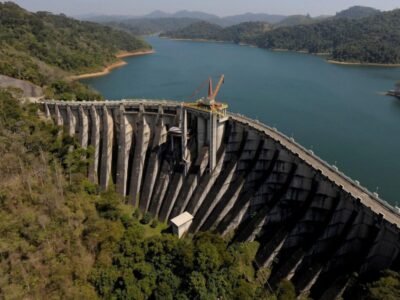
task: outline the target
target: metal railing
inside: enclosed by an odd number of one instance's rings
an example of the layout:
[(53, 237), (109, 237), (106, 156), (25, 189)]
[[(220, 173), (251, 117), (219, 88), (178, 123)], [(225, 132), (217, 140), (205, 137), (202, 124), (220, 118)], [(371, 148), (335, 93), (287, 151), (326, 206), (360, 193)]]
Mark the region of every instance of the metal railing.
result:
[[(339, 170), (336, 166), (333, 166), (316, 155), (315, 155), (313, 151), (306, 148), (299, 144), (292, 138), (290, 138), (275, 128), (270, 127), (267, 125), (257, 120), (252, 119), (243, 115), (235, 113), (228, 113), (228, 116), (230, 116), (234, 119), (247, 123), (255, 128), (257, 128), (263, 131), (272, 131), (282, 139), (291, 144), (311, 157), (323, 166), (338, 175), (344, 180), (348, 182), (351, 186), (357, 189), (382, 205), (387, 209), (394, 213), (400, 217), (400, 209), (391, 205), (387, 202), (380, 198), (377, 193), (373, 193), (366, 188), (361, 186), (359, 182), (352, 179)], [(306, 157), (300, 157), (301, 158), (307, 162)], [(354, 197), (360, 199), (355, 194)], [(347, 191), (348, 192), (351, 194), (351, 192)], [(291, 151), (290, 149), (287, 150)]]

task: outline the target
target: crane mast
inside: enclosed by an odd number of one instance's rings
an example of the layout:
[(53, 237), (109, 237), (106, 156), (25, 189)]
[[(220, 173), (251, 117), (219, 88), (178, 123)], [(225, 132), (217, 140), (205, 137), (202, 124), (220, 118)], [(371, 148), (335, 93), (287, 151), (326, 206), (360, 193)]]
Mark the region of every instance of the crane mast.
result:
[(226, 115), (226, 110), (228, 106), (226, 104), (222, 103), (216, 102), (216, 98), (218, 95), (223, 83), (224, 83), (225, 76), (223, 75), (222, 74), (215, 89), (213, 89), (213, 82), (211, 76), (208, 80), (208, 95), (198, 100), (194, 103), (188, 103), (184, 105), (192, 108), (196, 108), (205, 111), (209, 111), (213, 113), (216, 113), (220, 115)]
[(223, 83), (224, 83), (224, 77), (226, 76), (222, 75), (221, 76), (221, 77), (217, 85), (217, 86), (212, 95), (212, 98), (214, 101), (217, 96)]

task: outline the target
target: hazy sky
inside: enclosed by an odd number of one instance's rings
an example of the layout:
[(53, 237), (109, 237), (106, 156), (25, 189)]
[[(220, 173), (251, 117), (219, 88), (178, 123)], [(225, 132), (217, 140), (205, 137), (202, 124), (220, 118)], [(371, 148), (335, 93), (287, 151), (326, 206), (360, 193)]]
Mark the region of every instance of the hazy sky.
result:
[(400, 0), (15, 0), (14, 2), (31, 11), (43, 10), (58, 13), (64, 13), (68, 15), (97, 14), (112, 14), (135, 15), (145, 14), (157, 9), (169, 12), (185, 9), (202, 11), (215, 14), (222, 16), (242, 13), (247, 12), (253, 12), (277, 14), (304, 14), (309, 13), (314, 16), (324, 14), (331, 14), (354, 5), (371, 6), (383, 10), (388, 10), (396, 8), (400, 8)]

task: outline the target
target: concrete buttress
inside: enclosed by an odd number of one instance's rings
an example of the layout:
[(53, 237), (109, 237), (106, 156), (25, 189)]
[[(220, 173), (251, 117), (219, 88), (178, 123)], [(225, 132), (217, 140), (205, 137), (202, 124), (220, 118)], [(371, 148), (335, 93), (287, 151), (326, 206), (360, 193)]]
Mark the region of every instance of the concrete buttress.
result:
[(91, 134), (90, 139), (90, 145), (93, 149), (93, 156), (91, 161), (89, 165), (89, 180), (94, 183), (99, 183), (98, 172), (99, 164), (100, 142), (100, 121), (98, 113), (95, 106), (91, 106), (89, 111), (90, 117), (91, 131), (90, 129)]
[(127, 192), (128, 182), (128, 166), (131, 149), (133, 141), (133, 128), (126, 115), (125, 114), (125, 108), (121, 105), (119, 110), (120, 114), (120, 132), (118, 144), (118, 156), (117, 160), (116, 183), (116, 190), (120, 195), (126, 196)]
[(112, 153), (114, 134), (114, 127), (113, 129), (114, 124), (112, 116), (105, 104), (102, 109), (102, 142), (101, 157), (100, 180), (100, 186), (102, 190), (106, 190), (109, 186), (111, 175)]
[(143, 174), (145, 162), (146, 154), (150, 139), (150, 129), (143, 112), (143, 108), (139, 113), (139, 120), (136, 125), (135, 136), (135, 143), (134, 156), (132, 164), (132, 171), (131, 176), (129, 196), (130, 200), (129, 201), (132, 205), (136, 206), (139, 200)]

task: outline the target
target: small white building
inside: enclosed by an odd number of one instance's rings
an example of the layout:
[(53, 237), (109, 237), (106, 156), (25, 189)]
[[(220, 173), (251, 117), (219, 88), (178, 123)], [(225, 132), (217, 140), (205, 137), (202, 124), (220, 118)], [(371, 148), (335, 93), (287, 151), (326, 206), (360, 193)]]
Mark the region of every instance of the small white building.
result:
[(192, 223), (193, 217), (190, 213), (186, 212), (185, 212), (180, 215), (170, 220), (170, 222), (172, 226), (173, 233), (177, 235), (180, 238), (187, 232), (189, 228)]

